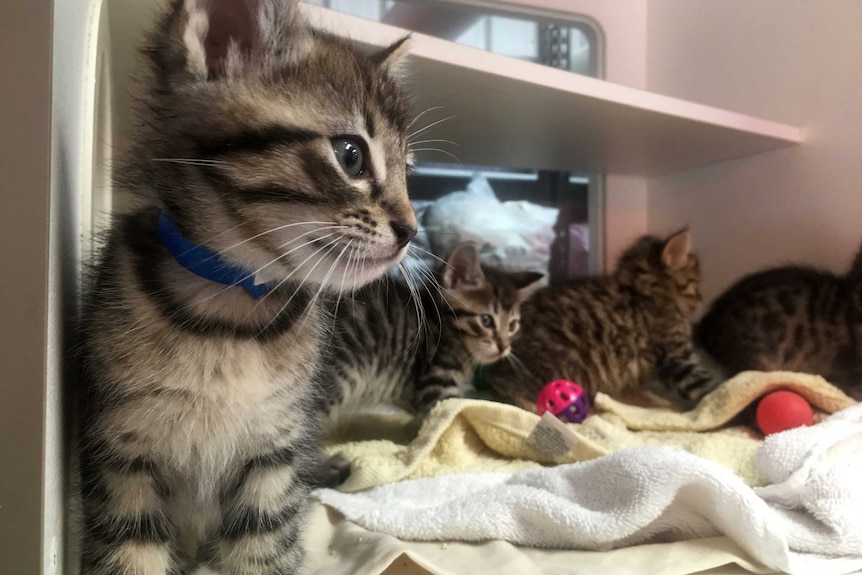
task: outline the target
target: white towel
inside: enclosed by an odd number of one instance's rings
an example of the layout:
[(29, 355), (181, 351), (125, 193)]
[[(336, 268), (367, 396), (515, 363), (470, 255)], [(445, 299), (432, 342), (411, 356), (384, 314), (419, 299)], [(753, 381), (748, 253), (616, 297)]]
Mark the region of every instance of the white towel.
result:
[(769, 567), (796, 575), (842, 575), (862, 568), (862, 407), (856, 406), (834, 415), (819, 425), (774, 435), (765, 441), (756, 457), (759, 468), (775, 484), (754, 491), (727, 468), (679, 450), (660, 446), (647, 446), (628, 449), (587, 462), (508, 474), (453, 475), (391, 484), (355, 494), (320, 489), (315, 496), (363, 527), (409, 540), (434, 541), (470, 541), (503, 540), (516, 544), (537, 547), (602, 550), (650, 541), (679, 540), (725, 534), (737, 542), (753, 557)]

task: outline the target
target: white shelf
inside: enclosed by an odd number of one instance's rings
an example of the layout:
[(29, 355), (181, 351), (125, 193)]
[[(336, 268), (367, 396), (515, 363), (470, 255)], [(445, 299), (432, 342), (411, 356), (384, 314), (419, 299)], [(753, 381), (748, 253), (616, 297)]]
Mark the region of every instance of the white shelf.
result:
[[(500, 165), (539, 169), (555, 169), (649, 176), (657, 176), (692, 169), (797, 144), (804, 139), (800, 128), (606, 82), (472, 48), (419, 33), (412, 33), (412, 83), (417, 112), (437, 105), (444, 108), (425, 115), (417, 126), (451, 115), (457, 116), (421, 136), (456, 141), (459, 147), (442, 144), (442, 148), (454, 153), (465, 164)], [(307, 15), (317, 27), (371, 46), (385, 46), (410, 32), (404, 29), (358, 18), (306, 4)], [(418, 158), (433, 161), (452, 161), (445, 155), (427, 151)]]

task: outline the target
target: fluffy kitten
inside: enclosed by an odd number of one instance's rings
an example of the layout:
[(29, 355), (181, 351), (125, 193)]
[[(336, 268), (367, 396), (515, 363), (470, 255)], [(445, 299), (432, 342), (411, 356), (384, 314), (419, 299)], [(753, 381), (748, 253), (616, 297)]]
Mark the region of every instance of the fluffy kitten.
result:
[(656, 379), (687, 402), (697, 400), (715, 385), (711, 374), (699, 366), (692, 347), (689, 315), (701, 302), (699, 263), (691, 248), (691, 237), (689, 231), (681, 231), (664, 240), (650, 236), (642, 237), (622, 254), (614, 274), (578, 279), (537, 291), (522, 307), (522, 325), (520, 337), (513, 344), (513, 355), (518, 365), (508, 362), (497, 363), (487, 370), (486, 382), (493, 393), (506, 401), (533, 411), (541, 387), (555, 379), (569, 379), (583, 386), (591, 396), (600, 391), (615, 396), (642, 391), (642, 387)]
[(84, 525), (83, 574), (299, 574), (303, 561), (303, 526), (310, 477), (317, 468), (315, 403), (319, 394), (314, 380), (324, 320), (317, 294), (341, 290), (348, 272), (345, 261), (363, 262), (349, 270), (350, 285), (372, 281), (400, 259), (417, 226), (406, 192), (408, 104), (401, 92), (398, 71), (405, 41), (373, 54), (307, 26), (295, 2), (272, 0), (173, 0), (145, 48), (152, 74), (140, 113), (140, 127), (118, 182), (139, 194), (145, 207), (114, 222), (95, 274), (84, 317), (86, 384), (82, 399), (81, 464)]
[(696, 328), (696, 337), (706, 352), (731, 375), (747, 370), (787, 370), (821, 375), (829, 381), (850, 391), (858, 397), (862, 396), (862, 250), (859, 251), (848, 273), (842, 276), (811, 268), (796, 266), (777, 267), (752, 274), (738, 281), (716, 300)]
[(383, 281), (368, 285), (353, 296), (353, 301), (341, 302), (324, 378), (329, 388), (328, 398), (333, 419), (337, 420), (340, 413), (352, 411), (362, 406), (394, 404), (423, 415), (444, 398), (462, 397), (471, 380), (474, 367), (492, 363), (508, 355), (514, 338), (519, 329), (520, 305), (542, 276), (538, 273), (506, 271), (481, 265), (475, 243), (467, 242), (455, 246), (438, 275), (439, 287), (408, 285), (401, 278), (388, 277)]

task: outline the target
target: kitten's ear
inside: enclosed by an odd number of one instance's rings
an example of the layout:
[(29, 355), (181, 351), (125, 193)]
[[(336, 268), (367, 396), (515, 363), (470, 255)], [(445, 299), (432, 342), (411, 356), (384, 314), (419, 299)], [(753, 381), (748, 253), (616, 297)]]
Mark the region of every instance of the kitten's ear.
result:
[(271, 58), (283, 62), (303, 56), (310, 50), (312, 40), (309, 29), (295, 1), (261, 0), (182, 0), (182, 13), (178, 32), (185, 54), (186, 70), (199, 80), (239, 75), (249, 64)]
[(691, 233), (686, 229), (676, 233), (666, 240), (661, 256), (662, 264), (668, 268), (673, 269), (679, 269), (685, 266), (692, 249), (692, 242)]
[(476, 244), (472, 242), (464, 242), (455, 247), (447, 259), (442, 276), (443, 288), (454, 290), (477, 288), (481, 286), (486, 280), (481, 268), (479, 254)]
[(860, 246), (855, 256), (853, 261), (847, 274), (848, 277), (857, 278), (862, 280), (862, 246)]
[(860, 247), (856, 255), (846, 276), (850, 291), (853, 304), (857, 310), (862, 311), (862, 247)]
[(407, 56), (409, 52), (411, 38), (409, 35), (402, 38), (373, 55), (372, 59), (379, 68), (385, 73), (397, 81), (402, 81), (406, 77), (407, 65)]
[(525, 272), (512, 272), (508, 274), (515, 287), (518, 291), (521, 298), (525, 299), (534, 291), (539, 287), (539, 282), (545, 275), (537, 272), (523, 271)]

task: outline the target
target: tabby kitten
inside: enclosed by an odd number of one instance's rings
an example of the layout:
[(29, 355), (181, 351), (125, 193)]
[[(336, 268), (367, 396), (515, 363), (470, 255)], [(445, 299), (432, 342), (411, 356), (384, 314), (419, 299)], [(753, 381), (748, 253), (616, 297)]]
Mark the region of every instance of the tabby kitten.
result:
[(522, 330), (512, 348), (516, 363), (500, 362), (487, 369), (486, 382), (492, 392), (501, 399), (532, 411), (541, 388), (554, 379), (568, 379), (578, 383), (592, 396), (599, 391), (618, 397), (626, 393), (643, 391), (643, 387), (657, 379), (670, 391), (687, 401), (697, 400), (716, 385), (711, 374), (699, 365), (693, 351), (689, 316), (701, 302), (699, 261), (691, 251), (691, 237), (689, 231), (681, 231), (664, 240), (645, 235), (622, 254), (614, 274), (572, 280), (537, 291), (522, 307)]
[(332, 420), (337, 421), (341, 414), (366, 406), (393, 404), (423, 415), (444, 398), (462, 397), (471, 380), (474, 367), (492, 363), (509, 355), (512, 341), (519, 329), (520, 305), (543, 275), (538, 273), (506, 271), (481, 265), (476, 245), (468, 242), (455, 246), (436, 278), (441, 288), (406, 285), (402, 279), (389, 276), (381, 282), (369, 284), (354, 295), (353, 301), (341, 302), (324, 379), (330, 389), (327, 395)]
[(81, 471), (84, 524), (82, 572), (87, 575), (213, 573), (286, 575), (302, 572), (303, 525), (311, 475), (318, 470), (315, 403), (320, 392), (314, 379), (325, 316), (316, 296), (373, 280), (400, 259), (417, 226), (406, 192), (408, 104), (398, 86), (404, 40), (372, 55), (341, 39), (309, 28), (293, 0), (173, 0), (152, 34), (145, 52), (151, 71), (137, 134), (118, 181), (138, 194), (145, 207), (114, 222), (97, 268), (84, 315), (86, 381), (82, 400)]
[(786, 370), (816, 374), (862, 398), (862, 249), (848, 272), (842, 276), (819, 270), (800, 266), (785, 266), (754, 273), (737, 282), (715, 301), (696, 328), (696, 338), (707, 353), (726, 370), (728, 376), (747, 370)]

